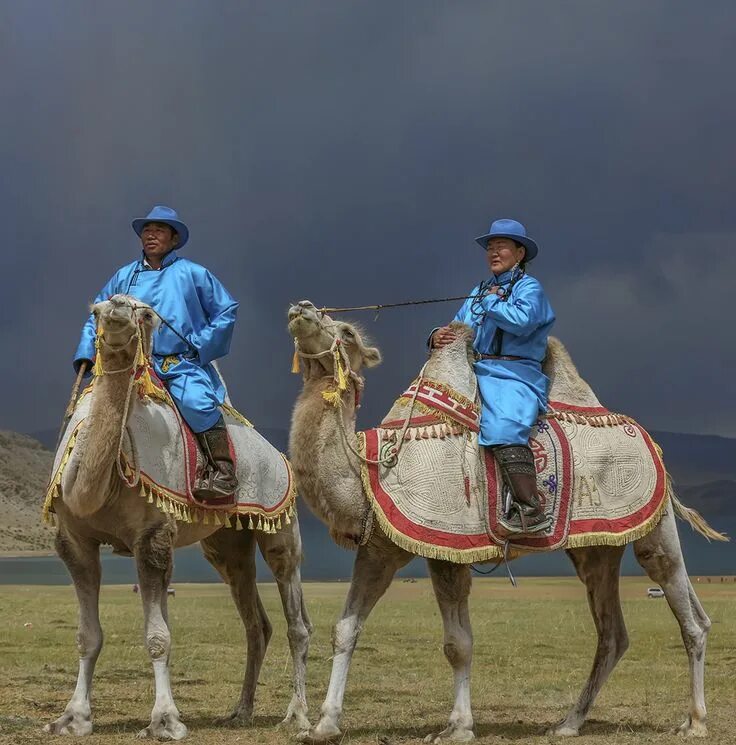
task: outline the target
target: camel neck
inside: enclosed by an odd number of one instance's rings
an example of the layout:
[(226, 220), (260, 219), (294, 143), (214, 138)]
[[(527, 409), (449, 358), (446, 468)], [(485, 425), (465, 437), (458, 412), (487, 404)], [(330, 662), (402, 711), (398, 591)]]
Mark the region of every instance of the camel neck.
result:
[(330, 394), (335, 385), (330, 378), (308, 379), (295, 407), (290, 437), (290, 455), (300, 493), (314, 512), (334, 530), (348, 534), (360, 534), (366, 504), (362, 488), (359, 459), (349, 450), (346, 437), (355, 445), (355, 390), (352, 380), (341, 397), (342, 405), (337, 408), (324, 399), (323, 393)]

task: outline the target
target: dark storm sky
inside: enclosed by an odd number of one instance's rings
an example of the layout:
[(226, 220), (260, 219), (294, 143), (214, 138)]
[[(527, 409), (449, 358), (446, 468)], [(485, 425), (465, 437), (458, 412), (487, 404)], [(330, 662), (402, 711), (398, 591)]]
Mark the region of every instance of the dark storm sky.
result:
[[(288, 302), (307, 297), (319, 305), (372, 303), (463, 294), (484, 276), (484, 256), (473, 240), (495, 216), (513, 216), (525, 222), (542, 249), (531, 270), (544, 284), (558, 315), (557, 332), (604, 403), (654, 429), (736, 435), (736, 402), (731, 381), (735, 365), (733, 278), (736, 267), (736, 96), (736, 12), (732, 2), (597, 2), (592, 0), (489, 2), (320, 2), (17, 1), (0, 4), (0, 184), (3, 380), (0, 427), (28, 432), (57, 425), (73, 380), (70, 362), (89, 301), (117, 267), (135, 258), (139, 249), (129, 221), (159, 202), (176, 207), (192, 229), (185, 255), (212, 268), (242, 304), (231, 354), (223, 366), (235, 403), (256, 425), (285, 428), (300, 381), (289, 373), (292, 346), (284, 325)], [(455, 306), (428, 306), (363, 318), (386, 363), (369, 374), (362, 425), (377, 422), (422, 363), (426, 330), (450, 318)]]

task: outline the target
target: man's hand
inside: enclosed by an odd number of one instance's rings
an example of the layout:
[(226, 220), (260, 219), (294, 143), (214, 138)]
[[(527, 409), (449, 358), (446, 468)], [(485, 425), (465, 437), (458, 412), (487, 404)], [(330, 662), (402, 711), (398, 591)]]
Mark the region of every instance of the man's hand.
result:
[(432, 348), (441, 348), (455, 341), (457, 337), (455, 332), (448, 326), (438, 328), (434, 333), (433, 332), (431, 343)]

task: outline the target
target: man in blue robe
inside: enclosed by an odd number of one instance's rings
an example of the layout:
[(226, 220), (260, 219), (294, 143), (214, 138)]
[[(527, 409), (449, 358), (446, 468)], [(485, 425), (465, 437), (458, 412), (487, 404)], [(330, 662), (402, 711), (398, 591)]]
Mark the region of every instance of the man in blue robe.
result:
[[(547, 341), (555, 316), (540, 283), (526, 273), (526, 265), (538, 254), (538, 246), (526, 233), (524, 226), (515, 220), (501, 219), (492, 223), (489, 232), (475, 239), (485, 249), (490, 276), (473, 289), (454, 319), (475, 329), (474, 348), (477, 357), (474, 367), (477, 376), (482, 407), (479, 445), (491, 447), (513, 499), (510, 511), (502, 522), (508, 532), (531, 534), (548, 529), (550, 522), (542, 510), (537, 492), (534, 459), (528, 444), (531, 428), (541, 412), (546, 411), (549, 381), (540, 368), (546, 352)], [(431, 339), (432, 346), (441, 347), (454, 340), (454, 333), (447, 326), (434, 330)]]
[[(146, 217), (133, 220), (132, 227), (143, 243), (141, 258), (119, 269), (96, 297), (95, 304), (118, 294), (135, 296), (155, 309), (172, 327), (162, 323), (153, 336), (153, 361), (156, 372), (166, 386), (184, 419), (196, 435), (209, 465), (195, 486), (194, 494), (199, 500), (222, 503), (224, 497), (231, 497), (238, 486), (224, 422), (219, 408), (225, 397), (224, 385), (211, 362), (228, 354), (235, 322), (238, 304), (215, 276), (204, 267), (180, 256), (178, 252), (187, 242), (190, 232), (172, 208), (157, 205)], [(74, 360), (75, 371), (85, 362), (90, 370), (95, 354), (96, 325), (91, 314), (83, 329)]]

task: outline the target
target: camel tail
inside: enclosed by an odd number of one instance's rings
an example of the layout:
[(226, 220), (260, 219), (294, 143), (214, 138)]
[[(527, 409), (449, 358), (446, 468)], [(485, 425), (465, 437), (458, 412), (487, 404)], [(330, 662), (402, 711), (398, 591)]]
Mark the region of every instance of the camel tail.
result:
[(691, 526), (694, 531), (700, 534), (709, 540), (728, 542), (731, 539), (723, 533), (718, 532), (713, 529), (698, 511), (686, 506), (679, 500), (670, 485), (668, 492), (676, 515)]

